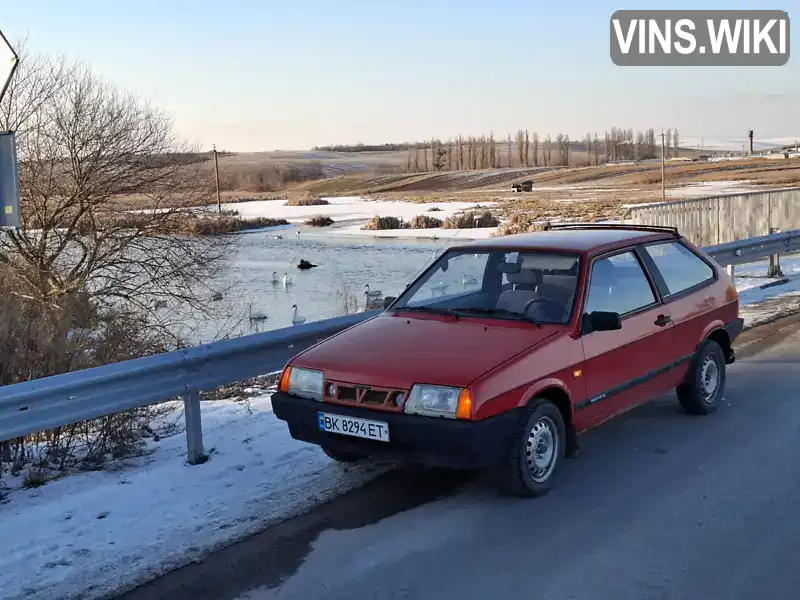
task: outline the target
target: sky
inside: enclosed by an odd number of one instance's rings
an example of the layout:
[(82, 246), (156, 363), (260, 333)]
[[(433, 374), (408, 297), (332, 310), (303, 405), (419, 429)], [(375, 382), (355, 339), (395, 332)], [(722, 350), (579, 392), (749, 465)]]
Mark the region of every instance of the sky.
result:
[[(604, 0), (497, 0), (479, 2), (475, 0), (291, 0), (139, 0), (130, 3), (105, 0), (6, 0), (0, 15), (0, 30), (13, 42), (24, 38), (34, 51), (66, 56), (89, 64), (96, 73), (152, 102), (174, 118), (177, 133), (189, 141), (233, 151), (299, 150), (328, 144), (397, 142), (494, 132), (500, 138), (523, 127), (543, 135), (563, 132), (574, 138), (616, 126), (636, 129), (677, 127), (684, 142), (743, 139), (751, 128), (758, 138), (800, 138), (800, 56), (781, 67), (618, 67), (609, 56), (609, 18), (618, 9), (697, 9), (693, 1), (614, 3)], [(761, 1), (709, 0), (702, 9), (762, 9)], [(800, 0), (786, 0), (769, 8), (785, 9), (793, 19), (800, 14)]]

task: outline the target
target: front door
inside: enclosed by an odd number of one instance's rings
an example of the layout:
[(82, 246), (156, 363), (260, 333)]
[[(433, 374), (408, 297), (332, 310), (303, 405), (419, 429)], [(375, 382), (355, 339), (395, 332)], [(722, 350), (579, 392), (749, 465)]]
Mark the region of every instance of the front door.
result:
[(669, 378), (668, 371), (674, 355), (674, 330), (668, 309), (660, 300), (654, 284), (634, 250), (631, 249), (596, 258), (592, 263), (583, 312), (602, 311), (618, 312), (621, 316), (622, 329), (613, 331), (597, 331), (581, 336), (585, 359), (584, 373), (586, 389), (586, 398), (577, 403), (575, 418), (580, 430), (596, 425), (664, 391)]

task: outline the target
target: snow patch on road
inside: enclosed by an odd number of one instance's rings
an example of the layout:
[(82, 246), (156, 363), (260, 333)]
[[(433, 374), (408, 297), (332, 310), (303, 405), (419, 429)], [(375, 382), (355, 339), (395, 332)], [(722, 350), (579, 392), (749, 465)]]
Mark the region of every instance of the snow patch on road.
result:
[[(0, 589), (5, 600), (93, 599), (141, 584), (227, 544), (264, 529), (269, 524), (299, 514), (346, 491), (360, 486), (389, 467), (375, 463), (347, 467), (330, 461), (317, 447), (292, 440), (283, 424), (274, 417), (269, 396), (252, 398), (248, 403), (232, 401), (203, 402), (202, 411), (205, 444), (210, 458), (204, 465), (186, 465), (185, 437), (181, 432), (151, 445), (151, 454), (116, 472), (77, 473), (35, 489), (13, 491), (5, 504), (0, 505)], [(180, 417), (181, 403), (176, 403), (172, 418)]]

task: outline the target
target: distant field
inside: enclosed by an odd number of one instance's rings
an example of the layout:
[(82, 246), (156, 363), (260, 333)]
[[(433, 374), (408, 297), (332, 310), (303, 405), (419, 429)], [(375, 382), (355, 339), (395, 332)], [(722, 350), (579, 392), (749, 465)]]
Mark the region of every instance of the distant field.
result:
[[(342, 196), (357, 195), (386, 200), (401, 200), (420, 203), (450, 201), (495, 203), (495, 210), (504, 216), (522, 212), (541, 218), (558, 218), (596, 220), (620, 216), (624, 205), (661, 200), (661, 161), (593, 166), (509, 168), (463, 171), (449, 171), (409, 174), (402, 172), (407, 152), (312, 152), (247, 153), (219, 156), (222, 202), (236, 202), (251, 199), (274, 199), (313, 195)], [(743, 189), (800, 186), (800, 159), (758, 159), (705, 162), (668, 161), (665, 169), (668, 198), (728, 193)], [(203, 176), (208, 178), (208, 202), (214, 201), (213, 160), (202, 164)], [(527, 179), (534, 180), (534, 191), (529, 193), (514, 193), (510, 185)], [(147, 198), (124, 198), (130, 207), (141, 208), (148, 206)], [(580, 160), (580, 153), (573, 153), (572, 158)]]
[[(638, 164), (593, 166), (589, 167), (546, 167), (522, 169), (503, 169), (376, 176), (368, 174), (350, 174), (326, 180), (305, 182), (292, 187), (295, 191), (306, 191), (317, 194), (369, 194), (398, 193), (421, 194), (433, 192), (485, 192), (510, 191), (511, 184), (531, 178), (537, 186), (566, 186), (587, 185), (624, 190), (634, 187), (641, 189), (660, 188), (661, 176), (661, 162), (649, 162)], [(667, 187), (709, 181), (746, 181), (753, 185), (800, 185), (800, 159), (782, 160), (755, 159), (751, 160), (716, 162), (667, 162), (665, 169)]]

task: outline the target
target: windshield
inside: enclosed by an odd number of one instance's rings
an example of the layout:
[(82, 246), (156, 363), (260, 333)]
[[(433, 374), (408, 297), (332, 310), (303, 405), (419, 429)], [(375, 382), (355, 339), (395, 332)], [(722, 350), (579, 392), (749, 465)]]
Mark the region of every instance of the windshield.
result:
[(451, 314), (455, 316), (483, 316), (491, 318), (525, 320), (538, 323), (567, 324), (571, 316), (578, 282), (578, 255), (538, 251), (478, 250), (453, 250), (444, 254), (412, 285), (400, 296), (391, 309), (398, 310)]

